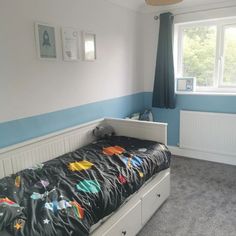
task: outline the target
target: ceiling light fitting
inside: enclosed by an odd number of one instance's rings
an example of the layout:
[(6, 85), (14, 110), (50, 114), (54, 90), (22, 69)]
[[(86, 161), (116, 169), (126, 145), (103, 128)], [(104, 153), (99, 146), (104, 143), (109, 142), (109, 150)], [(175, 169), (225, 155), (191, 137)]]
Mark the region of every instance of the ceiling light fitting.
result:
[(174, 4), (184, 1), (182, 0), (145, 0), (147, 5), (155, 6), (159, 6), (168, 5)]

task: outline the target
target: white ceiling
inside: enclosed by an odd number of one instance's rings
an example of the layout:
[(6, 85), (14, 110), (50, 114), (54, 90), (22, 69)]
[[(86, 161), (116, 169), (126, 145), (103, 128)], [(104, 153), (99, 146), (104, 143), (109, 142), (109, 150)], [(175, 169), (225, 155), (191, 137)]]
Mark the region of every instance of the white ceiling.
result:
[(166, 6), (160, 7), (154, 7), (148, 6), (145, 4), (145, 0), (106, 0), (120, 6), (136, 11), (145, 12), (154, 12), (171, 9), (177, 8), (176, 9), (195, 7), (207, 5), (212, 5), (213, 8), (216, 3), (231, 3), (236, 1), (234, 0), (209, 0), (184, 0), (183, 2), (173, 5)]

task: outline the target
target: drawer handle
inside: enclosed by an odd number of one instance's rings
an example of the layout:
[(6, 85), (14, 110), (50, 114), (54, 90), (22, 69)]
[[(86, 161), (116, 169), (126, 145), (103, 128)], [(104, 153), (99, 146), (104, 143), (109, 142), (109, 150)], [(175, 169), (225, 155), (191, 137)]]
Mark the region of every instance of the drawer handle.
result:
[(157, 197), (160, 198), (161, 196), (161, 194), (157, 194)]
[(127, 233), (127, 231), (122, 231), (122, 235), (125, 236)]

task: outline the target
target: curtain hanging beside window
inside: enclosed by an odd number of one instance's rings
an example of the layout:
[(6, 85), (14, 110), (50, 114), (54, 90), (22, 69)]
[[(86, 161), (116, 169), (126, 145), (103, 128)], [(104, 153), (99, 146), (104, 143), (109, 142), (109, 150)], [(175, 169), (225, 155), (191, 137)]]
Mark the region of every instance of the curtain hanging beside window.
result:
[(172, 13), (164, 13), (160, 15), (160, 24), (159, 37), (157, 55), (156, 64), (155, 77), (153, 93), (153, 98), (152, 103), (153, 107), (174, 109), (176, 104), (175, 89), (174, 61), (173, 58), (173, 42), (172, 38), (173, 34), (173, 18), (174, 18)]

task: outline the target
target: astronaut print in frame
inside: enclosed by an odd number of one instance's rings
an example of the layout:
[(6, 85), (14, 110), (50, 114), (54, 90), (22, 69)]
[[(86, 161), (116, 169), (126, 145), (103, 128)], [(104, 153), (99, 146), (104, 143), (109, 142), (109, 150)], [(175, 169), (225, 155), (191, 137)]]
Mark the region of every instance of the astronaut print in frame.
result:
[(40, 59), (55, 60), (57, 59), (56, 40), (56, 31), (54, 26), (42, 23), (35, 23), (35, 33), (37, 48), (38, 55)]

